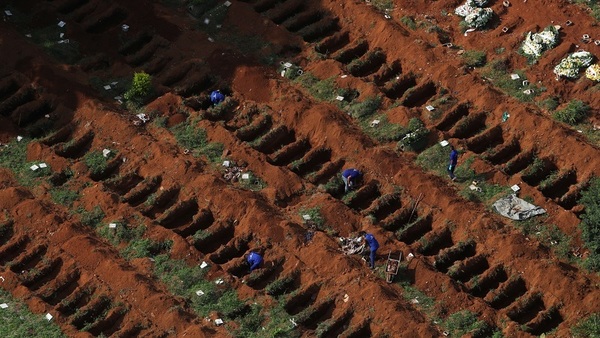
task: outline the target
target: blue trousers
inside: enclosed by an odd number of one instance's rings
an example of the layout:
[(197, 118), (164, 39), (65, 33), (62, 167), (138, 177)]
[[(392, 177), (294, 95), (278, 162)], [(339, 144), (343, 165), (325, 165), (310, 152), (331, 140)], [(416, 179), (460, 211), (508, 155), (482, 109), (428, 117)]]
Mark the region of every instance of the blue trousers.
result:
[(374, 265), (376, 254), (377, 249), (374, 250), (371, 250), (370, 253), (370, 266), (371, 268), (375, 268), (375, 263)]

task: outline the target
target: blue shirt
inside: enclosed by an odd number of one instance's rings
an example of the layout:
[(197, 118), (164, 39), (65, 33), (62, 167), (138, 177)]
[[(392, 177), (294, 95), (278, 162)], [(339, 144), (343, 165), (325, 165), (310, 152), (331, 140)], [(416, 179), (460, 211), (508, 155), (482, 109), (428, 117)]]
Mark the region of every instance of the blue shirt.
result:
[(247, 258), (247, 262), (251, 265), (250, 270), (252, 271), (257, 268), (258, 268), (261, 263), (262, 263), (263, 259), (260, 255), (252, 251), (248, 256)]
[(220, 91), (216, 90), (217, 91), (213, 91), (210, 96), (211, 102), (215, 103), (216, 104), (221, 102), (224, 101), (225, 97)]
[(352, 168), (351, 169), (347, 169), (343, 171), (342, 176), (346, 178), (350, 178), (353, 179), (358, 177), (362, 174), (356, 169)]
[(454, 149), (454, 150), (451, 151), (450, 156), (450, 164), (456, 166), (458, 157), (458, 151)]
[(378, 242), (372, 234), (365, 234), (364, 237), (367, 242), (369, 245), (371, 251), (377, 250), (379, 248), (379, 244)]

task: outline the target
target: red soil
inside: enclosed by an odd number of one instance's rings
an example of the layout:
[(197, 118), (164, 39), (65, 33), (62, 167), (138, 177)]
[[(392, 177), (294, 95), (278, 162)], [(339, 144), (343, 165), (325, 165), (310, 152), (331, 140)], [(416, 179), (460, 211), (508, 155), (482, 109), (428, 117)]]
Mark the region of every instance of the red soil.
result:
[[(458, 186), (415, 165), (416, 154), (395, 151), (395, 143), (379, 143), (369, 138), (353, 119), (331, 103), (319, 102), (297, 84), (279, 76), (278, 61), (291, 61), (323, 80), (333, 76), (338, 87), (357, 89), (361, 100), (381, 94), (388, 120), (405, 125), (411, 117), (420, 117), (433, 132), (432, 140), (448, 139), (463, 150), (462, 159), (476, 154), (478, 129), (456, 138), (456, 122), (447, 117), (462, 103), (469, 103), (468, 115), (485, 112), (484, 129), (501, 128), (495, 146), (517, 140), (518, 150), (511, 158), (535, 148), (539, 158), (546, 158), (559, 170), (573, 169), (575, 178), (549, 192), (523, 181), (523, 171), (508, 176), (501, 170), (509, 159), (493, 162), (477, 158), (472, 168), (501, 185), (520, 184), (522, 196), (530, 196), (550, 214), (546, 221), (577, 240), (580, 206), (570, 202), (589, 178), (600, 173), (599, 149), (578, 133), (558, 123), (532, 103), (523, 103), (498, 91), (478, 72), (464, 66), (458, 50), (486, 50), (489, 59), (506, 58), (512, 69), (525, 69), (529, 81), (547, 88), (542, 97), (559, 96), (562, 103), (581, 98), (593, 108), (592, 121), (597, 121), (600, 101), (588, 79), (555, 81), (552, 69), (566, 53), (582, 48), (579, 38), (583, 33), (600, 36), (597, 26), (582, 8), (560, 1), (514, 2), (506, 9), (499, 0), (491, 3), (499, 20), (491, 29), (463, 35), (453, 11), (458, 1), (396, 1), (389, 20), (365, 1), (303, 1), (302, 11), (320, 11), (324, 19), (336, 19), (338, 23), (316, 37), (303, 36), (309, 29), (287, 31), (285, 21), (275, 24), (278, 13), (297, 1), (234, 1), (213, 44), (182, 5), (167, 7), (156, 2), (137, 0), (115, 2), (58, 0), (45, 2), (9, 1), (14, 10), (31, 15), (40, 28), (55, 23), (55, 17), (67, 22), (66, 37), (77, 42), (86, 61), (69, 66), (58, 62), (24, 36), (17, 21), (0, 22), (2, 58), (1, 81), (13, 81), (18, 88), (34, 87), (33, 101), (51, 101), (54, 128), (64, 127), (64, 137), (49, 137), (28, 145), (27, 161), (45, 161), (55, 173), (68, 168), (75, 174), (70, 183), (81, 190), (73, 208), (100, 206), (106, 214), (105, 221), (142, 219), (148, 229), (147, 238), (173, 240), (172, 257), (196, 264), (250, 236), (249, 248), (263, 248), (267, 266), (280, 258), (285, 262), (268, 278), (270, 282), (299, 270), (298, 288), (314, 293), (314, 304), (333, 298), (332, 304), (318, 322), (352, 313), (343, 328), (366, 324), (365, 335), (391, 334), (396, 337), (440, 337), (442, 329), (430, 321), (422, 309), (403, 297), (404, 289), (373, 274), (358, 257), (345, 256), (339, 251), (336, 234), (346, 236), (359, 230), (374, 232), (381, 245), (378, 262), (381, 266), (388, 252), (415, 253), (407, 272), (411, 285), (435, 300), (438, 314), (469, 310), (510, 337), (531, 336), (520, 329), (521, 323), (532, 326), (536, 335), (556, 329), (556, 337), (568, 336), (568, 329), (590, 313), (598, 312), (599, 277), (561, 260), (536, 239), (524, 236), (509, 222), (482, 205), (460, 198)], [(15, 232), (0, 245), (2, 287), (25, 299), (33, 312), (52, 312), (66, 335), (88, 337), (61, 301), (88, 292), (90, 300), (77, 308), (86, 310), (105, 295), (113, 309), (89, 331), (92, 335), (139, 336), (223, 336), (228, 331), (196, 316), (181, 297), (175, 296), (153, 275), (149, 259), (124, 260), (115, 247), (78, 221), (65, 207), (51, 203), (48, 182), (29, 190), (19, 186), (8, 169), (0, 172), (0, 206)], [(151, 73), (158, 97), (144, 108), (154, 118), (165, 116), (169, 127), (204, 113), (183, 104), (187, 100), (216, 88), (227, 88), (239, 104), (227, 119), (199, 121), (211, 141), (223, 143), (228, 154), (224, 158), (247, 163), (247, 168), (268, 184), (259, 192), (246, 191), (224, 180), (218, 168), (183, 151), (169, 130), (150, 123), (135, 127), (135, 118), (93, 83), (124, 79), (140, 69)], [(397, 59), (401, 66), (400, 78), (412, 73), (416, 88), (426, 88), (413, 104), (406, 104), (407, 94), (383, 95), (395, 78), (378, 85), (373, 79), (376, 68), (367, 75), (342, 77), (348, 67), (333, 58), (363, 38), (371, 51), (381, 49), (389, 66)], [(318, 163), (304, 170), (293, 169), (292, 160), (274, 164), (274, 152), (286, 143), (265, 145), (267, 151), (242, 140), (237, 132), (254, 106), (271, 115), (272, 129), (282, 125), (293, 135), (288, 143), (306, 139), (308, 146), (291, 155)], [(215, 240), (219, 246), (210, 249), (194, 246), (191, 235), (197, 230), (191, 220), (173, 229), (160, 223), (168, 207), (191, 199), (199, 211), (208, 210), (215, 217), (208, 229), (213, 232), (234, 222), (233, 230)], [(562, 43), (532, 66), (516, 52), (526, 32), (570, 20), (576, 24), (561, 29)], [(349, 206), (320, 187), (345, 167), (358, 167), (366, 171), (363, 200)], [(236, 287), (240, 296), (269, 304), (274, 301), (262, 288), (250, 288), (231, 273), (245, 253), (241, 253), (221, 264), (213, 264), (210, 277), (222, 276)], [(152, 177), (160, 177), (157, 192), (175, 191), (164, 207), (150, 210), (143, 203), (126, 203), (122, 198)], [(86, 152), (106, 148), (119, 151), (114, 170), (98, 180), (90, 177), (82, 158)], [(476, 244), (455, 258), (467, 266), (462, 277), (454, 277), (436, 263), (436, 253), (470, 239)], [(318, 206), (330, 232), (318, 232), (309, 244), (304, 243), (305, 230), (298, 211)], [(30, 126), (8, 112), (0, 117), (0, 142), (7, 143)], [(388, 222), (399, 229), (414, 209), (414, 215), (430, 221), (408, 238), (400, 238), (382, 226)], [(520, 301), (540, 291), (543, 306), (522, 319), (508, 316)], [(406, 28), (399, 20), (406, 15), (444, 30), (456, 48), (446, 48), (434, 30)], [(423, 107), (440, 96), (444, 87), (454, 99), (436, 121)], [(26, 268), (45, 271), (40, 278), (31, 280), (7, 263), (26, 261), (31, 254), (37, 263)], [(400, 197), (373, 222), (364, 217), (401, 186)], [(348, 41), (317, 56), (315, 46), (345, 31)], [(495, 276), (498, 287), (479, 292), (469, 278)], [(518, 276), (523, 282), (505, 302), (492, 300)], [(95, 26), (115, 6), (120, 7), (127, 18)], [(59, 149), (92, 131), (90, 140), (68, 155)], [(110, 180), (132, 174), (140, 179), (138, 185), (110, 185)], [(448, 235), (432, 250), (422, 250), (423, 243), (446, 231)], [(249, 45), (258, 37), (269, 43), (246, 49), (232, 38), (242, 36)], [(148, 39), (127, 51), (119, 47), (145, 33)], [(261, 64), (261, 59), (279, 53), (274, 65)], [(314, 336), (314, 327), (300, 326), (303, 336)], [(555, 306), (559, 312), (546, 322), (542, 318)], [(600, 47), (591, 44), (584, 47), (599, 56)], [(213, 76), (213, 84), (200, 85), (205, 76)], [(512, 115), (506, 123), (500, 122), (504, 110)], [(122, 22), (131, 26), (127, 34), (119, 30)], [(259, 13), (266, 3), (274, 9)], [(123, 314), (116, 313), (119, 306), (129, 309)]]

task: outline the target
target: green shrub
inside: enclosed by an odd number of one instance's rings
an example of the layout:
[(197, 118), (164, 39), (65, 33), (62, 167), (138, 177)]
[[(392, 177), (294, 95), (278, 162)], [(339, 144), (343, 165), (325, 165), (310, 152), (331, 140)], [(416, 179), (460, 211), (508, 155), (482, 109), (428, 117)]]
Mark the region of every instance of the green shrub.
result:
[(400, 22), (406, 26), (408, 28), (412, 30), (415, 30), (417, 27), (415, 22), (413, 18), (409, 16), (404, 16), (400, 18)]
[[(300, 216), (303, 218), (304, 222), (307, 226), (313, 225), (316, 229), (320, 230), (324, 230), (323, 228), (325, 223), (323, 218), (320, 212), (320, 208), (319, 207), (315, 207), (313, 208), (305, 209), (301, 209), (299, 212)], [(304, 219), (305, 215), (306, 215), (310, 218), (308, 219)]]
[(547, 111), (554, 111), (559, 105), (559, 98), (555, 96), (552, 96), (540, 101), (538, 101), (538, 106), (543, 109)]
[(595, 338), (600, 337), (600, 313), (594, 313), (589, 316), (581, 321), (576, 325), (571, 328), (571, 332), (575, 338)]
[(573, 100), (568, 103), (566, 107), (560, 110), (556, 111), (553, 115), (554, 119), (567, 124), (574, 125), (585, 120), (590, 110), (590, 106), (582, 101), (578, 100)]
[(594, 271), (600, 271), (600, 241), (597, 240), (600, 238), (600, 178), (596, 177), (590, 182), (590, 186), (583, 192), (579, 203), (585, 206), (585, 213), (581, 216), (582, 221), (579, 225), (582, 231), (582, 240), (589, 251), (589, 255), (584, 262), (585, 266)]
[(141, 104), (150, 94), (152, 89), (151, 76), (143, 71), (134, 73), (133, 79), (129, 89), (125, 92), (123, 96), (125, 100), (133, 102), (137, 104)]
[(87, 226), (94, 228), (100, 224), (104, 218), (106, 213), (102, 210), (100, 206), (96, 206), (90, 211), (81, 208), (76, 211), (80, 216), (81, 223)]
[(477, 67), (481, 67), (485, 65), (487, 61), (486, 57), (486, 53), (483, 51), (467, 50), (462, 54), (462, 58), (466, 66), (475, 68)]

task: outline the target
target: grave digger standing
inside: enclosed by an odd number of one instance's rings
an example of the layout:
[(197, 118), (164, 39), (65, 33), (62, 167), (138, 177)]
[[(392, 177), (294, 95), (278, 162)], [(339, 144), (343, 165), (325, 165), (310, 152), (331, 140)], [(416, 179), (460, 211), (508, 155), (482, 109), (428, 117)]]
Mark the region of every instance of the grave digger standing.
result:
[(370, 267), (371, 269), (375, 269), (375, 264), (376, 252), (379, 247), (379, 243), (371, 233), (367, 233), (363, 231), (362, 231), (358, 234), (363, 237), (366, 242), (368, 243), (370, 251)]

